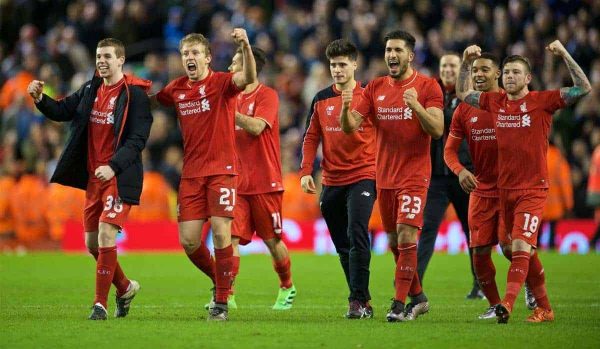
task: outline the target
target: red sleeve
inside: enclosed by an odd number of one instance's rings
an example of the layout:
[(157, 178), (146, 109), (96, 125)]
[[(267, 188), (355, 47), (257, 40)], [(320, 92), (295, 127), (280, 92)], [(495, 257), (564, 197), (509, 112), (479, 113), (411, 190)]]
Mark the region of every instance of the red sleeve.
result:
[(224, 73), (219, 73), (219, 77), (222, 84), (223, 89), (222, 87), (223, 94), (228, 96), (230, 97), (235, 96), (243, 90), (238, 87), (235, 83), (233, 79), (233, 77), (234, 73), (226, 73), (222, 72)]
[(444, 159), (447, 165), (454, 174), (458, 176), (458, 175), (465, 167), (460, 163), (458, 155), (458, 151), (462, 141), (462, 139), (454, 136), (450, 134), (447, 139), (444, 150)]
[(373, 95), (374, 83), (370, 82), (365, 88), (359, 98), (358, 101), (352, 111), (354, 111), (361, 115), (364, 118), (372, 118), (374, 114), (373, 111), (373, 107), (372, 103), (373, 99), (372, 97)]
[(316, 99), (316, 96), (310, 108), (311, 112), (307, 120), (307, 125), (302, 146), (302, 159), (300, 171), (301, 176), (311, 175), (313, 171), (313, 166), (320, 141), (322, 131), (320, 125)]
[(423, 106), (425, 109), (433, 107), (438, 108), (442, 110), (444, 109), (444, 98), (443, 93), (439, 84), (433, 78), (429, 82), (429, 87), (427, 90), (428, 92), (425, 97), (425, 102)]
[(159, 103), (165, 106), (173, 106), (174, 104), (173, 93), (173, 89), (176, 82), (176, 80), (173, 80), (166, 86), (157, 93), (156, 97)]
[(552, 113), (559, 109), (564, 108), (566, 104), (560, 94), (560, 90), (549, 90), (545, 91), (540, 91), (538, 94), (538, 101), (540, 101), (547, 112)]
[(465, 137), (465, 132), (463, 127), (462, 116), (465, 111), (465, 103), (460, 103), (458, 107), (455, 110), (453, 114), (451, 123), (449, 133), (454, 136), (461, 139)]
[(265, 121), (269, 128), (272, 128), (272, 126), (275, 122), (278, 116), (279, 99), (277, 93), (273, 90), (263, 85), (259, 94), (256, 99), (254, 117)]

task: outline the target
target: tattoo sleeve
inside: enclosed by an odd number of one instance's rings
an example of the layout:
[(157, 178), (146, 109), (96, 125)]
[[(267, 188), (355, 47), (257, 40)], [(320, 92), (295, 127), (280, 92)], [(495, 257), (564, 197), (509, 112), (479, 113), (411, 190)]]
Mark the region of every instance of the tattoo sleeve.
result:
[(470, 67), (469, 69), (470, 63), (466, 60), (462, 62), (459, 73), (457, 84), (457, 91), (461, 93), (463, 93), (467, 92), (470, 88)]
[(564, 87), (560, 89), (561, 96), (567, 105), (571, 105), (573, 104), (582, 97), (588, 94), (591, 90), (591, 85), (587, 77), (581, 68), (568, 53), (564, 58), (566, 64), (574, 84), (574, 87)]
[(481, 91), (470, 91), (466, 97), (465, 96), (464, 102), (465, 102), (470, 105), (477, 108), (480, 108), (479, 103), (480, 97), (482, 93)]

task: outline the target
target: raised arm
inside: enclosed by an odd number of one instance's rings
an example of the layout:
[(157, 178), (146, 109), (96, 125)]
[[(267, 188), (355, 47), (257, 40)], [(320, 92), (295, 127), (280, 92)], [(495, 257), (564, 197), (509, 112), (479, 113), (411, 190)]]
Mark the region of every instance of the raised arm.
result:
[(340, 124), (343, 132), (347, 133), (351, 133), (355, 131), (359, 127), (363, 120), (363, 117), (355, 111), (350, 111), (350, 105), (352, 101), (353, 95), (353, 90), (350, 89), (342, 91), (342, 107), (340, 117)]
[(235, 28), (231, 35), (232, 35), (235, 43), (241, 48), (242, 54), (242, 71), (234, 74), (233, 76), (233, 80), (237, 87), (243, 90), (247, 85), (255, 82), (257, 78), (256, 65), (249, 42), (246, 31), (241, 28)]
[(79, 105), (84, 88), (89, 87), (89, 83), (84, 85), (76, 92), (58, 101), (57, 101), (46, 95), (43, 92), (44, 81), (32, 80), (28, 86), (27, 90), (29, 94), (34, 100), (36, 107), (48, 118), (55, 121), (70, 121), (74, 118), (77, 106)]
[(473, 90), (470, 74), (473, 61), (481, 55), (481, 48), (476, 45), (468, 46), (463, 53), (463, 59), (457, 80), (456, 89), (457, 97), (463, 101), (479, 109), (479, 99), (482, 92)]
[(555, 40), (546, 47), (546, 49), (555, 55), (563, 58), (569, 71), (574, 84), (572, 87), (564, 87), (559, 90), (562, 98), (567, 105), (572, 105), (582, 97), (590, 93), (592, 88), (588, 79), (579, 65), (575, 61), (559, 40)]

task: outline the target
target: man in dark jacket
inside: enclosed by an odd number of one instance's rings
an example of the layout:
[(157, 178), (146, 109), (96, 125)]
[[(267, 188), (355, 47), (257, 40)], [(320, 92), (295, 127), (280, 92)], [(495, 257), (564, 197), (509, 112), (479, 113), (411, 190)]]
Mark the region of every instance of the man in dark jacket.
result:
[(87, 248), (97, 261), (96, 272), (96, 294), (89, 320), (107, 320), (107, 300), (111, 282), (117, 287), (115, 317), (123, 317), (128, 314), (130, 303), (140, 288), (139, 283), (126, 277), (117, 261), (116, 236), (126, 219), (131, 206), (139, 204), (143, 179), (141, 153), (147, 140), (152, 122), (149, 101), (145, 91), (150, 88), (151, 82), (124, 75), (122, 69), (125, 59), (124, 46), (119, 40), (108, 38), (100, 41), (97, 46), (96, 57), (97, 74), (76, 92), (57, 102), (43, 93), (44, 81), (33, 80), (27, 90), (34, 100), (37, 108), (48, 118), (55, 121), (70, 121), (70, 136), (52, 177), (51, 182), (86, 190), (86, 200), (84, 212), (84, 226)]
[[(453, 113), (460, 102), (456, 95), (454, 86), (457, 78), (460, 64), (460, 57), (456, 54), (444, 54), (440, 60), (440, 85), (444, 93), (444, 134), (440, 139), (431, 141), (432, 176), (427, 196), (427, 203), (424, 213), (424, 223), (418, 245), (418, 264), (417, 271), (422, 282), (426, 268), (433, 253), (436, 239), (441, 222), (450, 202), (453, 205), (467, 239), (467, 247), (469, 239), (468, 218), (468, 209), (469, 195), (462, 190), (457, 177), (449, 169), (446, 165), (443, 158), (444, 145), (447, 139)], [(459, 160), (468, 170), (473, 170), (472, 163), (468, 150), (467, 142), (462, 142), (459, 151)], [(466, 298), (473, 299), (482, 299), (483, 295), (479, 288), (473, 269), (471, 248), (469, 254), (471, 264), (471, 272), (473, 276), (473, 287)]]

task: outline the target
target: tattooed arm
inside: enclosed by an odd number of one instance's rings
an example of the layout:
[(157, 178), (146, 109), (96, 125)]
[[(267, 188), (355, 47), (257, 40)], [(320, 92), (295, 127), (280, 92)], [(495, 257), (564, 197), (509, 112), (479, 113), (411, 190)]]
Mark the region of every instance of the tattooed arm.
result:
[(463, 53), (463, 58), (458, 77), (456, 87), (456, 93), (459, 99), (479, 109), (479, 99), (482, 92), (473, 90), (472, 86), (470, 73), (472, 64), (475, 59), (481, 55), (481, 48), (475, 45), (468, 46)]
[(560, 41), (556, 40), (546, 47), (546, 49), (554, 54), (554, 55), (562, 57), (566, 64), (574, 84), (572, 87), (564, 87), (559, 90), (562, 98), (567, 105), (572, 105), (582, 97), (591, 92), (591, 84), (581, 68), (575, 61), (569, 53), (564, 47)]

